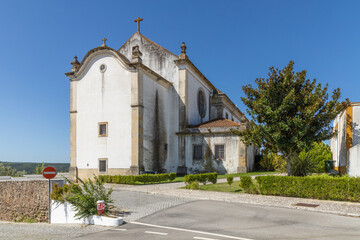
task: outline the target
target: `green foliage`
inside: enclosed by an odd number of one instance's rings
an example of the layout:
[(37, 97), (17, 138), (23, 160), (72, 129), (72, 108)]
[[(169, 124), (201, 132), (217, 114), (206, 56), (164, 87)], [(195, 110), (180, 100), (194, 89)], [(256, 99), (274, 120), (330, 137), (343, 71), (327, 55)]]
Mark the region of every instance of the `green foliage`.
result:
[(184, 187), (187, 189), (196, 190), (198, 190), (200, 189), (199, 183), (198, 181), (194, 181)]
[(261, 170), (266, 171), (270, 171), (285, 172), (286, 170), (286, 162), (284, 157), (275, 153), (268, 152), (263, 155), (259, 163)]
[(325, 161), (328, 160), (332, 160), (332, 154), (331, 150), (329, 146), (322, 142), (318, 143), (314, 142), (311, 146), (311, 148), (307, 151), (303, 150), (299, 155), (299, 158), (306, 158), (304, 157), (310, 158), (313, 163), (315, 164), (314, 169), (313, 171), (319, 173), (324, 173), (325, 171)]
[(24, 171), (17, 171), (17, 170), (12, 168), (9, 166), (4, 166), (4, 165), (0, 163), (0, 176), (8, 176), (17, 177), (21, 177), (27, 173)]
[(212, 173), (196, 174), (191, 174), (184, 176), (184, 181), (187, 185), (191, 183), (196, 181), (199, 182), (203, 183), (204, 185), (208, 182), (210, 182), (214, 184), (217, 182), (217, 173), (215, 172), (216, 173)]
[(66, 180), (70, 184), (65, 185), (61, 188), (55, 184), (51, 198), (57, 202), (62, 203), (67, 202), (71, 203), (74, 207), (77, 213), (75, 215), (76, 218), (83, 218), (88, 217), (92, 215), (97, 215), (97, 201), (101, 200), (105, 201), (105, 209), (104, 214), (108, 213), (114, 206), (110, 204), (114, 202), (111, 197), (112, 189), (106, 189), (103, 184), (98, 177), (94, 176), (94, 182), (90, 178), (84, 181), (77, 177), (77, 181), (81, 184), (76, 184), (70, 180), (66, 178)]
[(36, 174), (42, 174), (44, 167), (45, 169), (45, 165), (44, 161), (41, 165), (39, 164), (36, 166), (35, 171)]
[(256, 179), (259, 185), (260, 193), (266, 195), (273, 195), (293, 197), (310, 198), (328, 200), (336, 200), (345, 201), (360, 202), (360, 178), (342, 177), (334, 177), (326, 175), (321, 175), (319, 176), (296, 177), (292, 176), (257, 176)]
[(240, 178), (240, 182), (239, 186), (243, 188), (245, 192), (252, 194), (257, 194), (258, 192), (258, 190), (256, 186), (253, 182), (252, 178), (249, 176), (245, 176)]
[(231, 191), (231, 185), (233, 182), (233, 177), (227, 177), (227, 182), (229, 185), (230, 193)]
[[(36, 168), (39, 164), (40, 163), (21, 162), (0, 162), (0, 164), (2, 164), (5, 166), (10, 166), (10, 167), (15, 169), (18, 171), (24, 171), (28, 174), (36, 174)], [(51, 166), (55, 167), (58, 173), (64, 172), (68, 172), (70, 163), (46, 163), (45, 162), (44, 167)]]
[(290, 155), (293, 153), (299, 154), (302, 150), (310, 146), (314, 142), (320, 142), (324, 140), (329, 139), (333, 136), (331, 121), (343, 110), (348, 106), (349, 101), (338, 103), (340, 96), (340, 89), (335, 89), (332, 94), (331, 98), (329, 101), (328, 84), (324, 88), (314, 80), (306, 79), (306, 70), (295, 73), (293, 70), (294, 61), (291, 61), (282, 71), (271, 66), (267, 79), (261, 78), (256, 79), (257, 88), (254, 88), (250, 85), (243, 86), (243, 90), (246, 96), (241, 99), (248, 108), (248, 113), (253, 121), (249, 121), (250, 127), (243, 131), (232, 131), (241, 137), (246, 144), (254, 144), (258, 146), (262, 146), (274, 153), (280, 153), (285, 157), (288, 167), (288, 173), (290, 173)]
[(144, 184), (153, 183), (158, 183), (162, 182), (173, 181), (176, 177), (176, 173), (172, 173), (168, 174), (167, 173), (163, 174), (149, 174), (135, 175), (137, 176), (132, 175), (128, 176), (116, 175), (100, 175), (99, 178), (102, 182), (107, 183), (126, 184), (130, 184), (132, 185), (136, 183), (136, 182), (140, 182)]
[(309, 175), (315, 171), (316, 164), (315, 163), (311, 158), (312, 157), (306, 154), (298, 156), (295, 154), (293, 154), (290, 158), (290, 162), (291, 170), (290, 172), (292, 176), (305, 176)]

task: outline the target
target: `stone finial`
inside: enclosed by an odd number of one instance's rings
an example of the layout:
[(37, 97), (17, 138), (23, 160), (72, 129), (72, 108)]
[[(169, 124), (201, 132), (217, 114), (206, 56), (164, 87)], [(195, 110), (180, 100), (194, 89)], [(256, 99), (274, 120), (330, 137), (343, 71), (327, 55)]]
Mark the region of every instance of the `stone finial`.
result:
[(245, 123), (247, 120), (245, 116), (245, 114), (243, 114), (240, 120), (241, 120), (241, 123)]
[(77, 56), (74, 56), (74, 59), (71, 63), (71, 64), (73, 67), (71, 69), (72, 72), (76, 71), (80, 64), (77, 59)]
[(180, 59), (186, 59), (187, 57), (186, 52), (187, 46), (186, 48), (185, 42), (182, 42), (182, 45), (180, 46), (181, 50), (181, 54), (179, 55)]
[(103, 43), (101, 46), (104, 47), (106, 46), (106, 43), (107, 39), (105, 37), (102, 39)]
[(132, 62), (135, 63), (141, 63), (142, 61), (143, 60), (141, 58), (142, 54), (140, 50), (138, 45), (134, 45), (136, 46), (133, 46), (132, 51)]

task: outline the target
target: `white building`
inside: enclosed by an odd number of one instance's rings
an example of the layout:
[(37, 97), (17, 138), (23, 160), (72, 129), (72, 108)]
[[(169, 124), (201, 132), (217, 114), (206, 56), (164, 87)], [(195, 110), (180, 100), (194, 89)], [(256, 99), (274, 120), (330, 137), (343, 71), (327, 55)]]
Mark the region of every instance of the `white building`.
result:
[(253, 168), (255, 150), (253, 146), (247, 147), (240, 141), (239, 137), (231, 133), (230, 129), (245, 129), (249, 123), (244, 115), (225, 94), (219, 91), (194, 65), (187, 56), (185, 43), (181, 44), (181, 54), (177, 56), (140, 34), (139, 28), (118, 50), (106, 46), (106, 38), (102, 46), (90, 50), (79, 64), (75, 56), (71, 72), (65, 74), (70, 78), (71, 104), (70, 108), (71, 124), (71, 156), (70, 173), (82, 178), (100, 174), (119, 174), (123, 175), (138, 174), (144, 171), (191, 173), (207, 171), (217, 171), (221, 173), (247, 172)]
[(331, 148), (333, 155), (333, 160), (335, 160), (335, 170), (339, 171), (343, 174), (347, 174), (350, 176), (360, 177), (360, 111), (360, 103), (351, 103), (351, 105), (337, 116), (333, 123), (334, 125), (334, 129), (337, 133), (331, 140)]

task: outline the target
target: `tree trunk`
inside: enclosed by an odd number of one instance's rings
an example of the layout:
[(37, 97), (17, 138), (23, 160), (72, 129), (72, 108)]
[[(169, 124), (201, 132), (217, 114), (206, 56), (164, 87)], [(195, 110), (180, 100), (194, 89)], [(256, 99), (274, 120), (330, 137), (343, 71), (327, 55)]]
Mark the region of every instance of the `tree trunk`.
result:
[(291, 171), (290, 158), (288, 155), (285, 155), (285, 159), (287, 164), (287, 171), (289, 177), (291, 175)]

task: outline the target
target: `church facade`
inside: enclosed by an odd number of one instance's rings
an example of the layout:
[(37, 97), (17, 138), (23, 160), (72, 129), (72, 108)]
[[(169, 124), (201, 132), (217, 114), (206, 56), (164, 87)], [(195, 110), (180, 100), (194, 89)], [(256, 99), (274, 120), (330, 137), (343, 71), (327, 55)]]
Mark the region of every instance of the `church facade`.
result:
[(249, 127), (249, 122), (244, 115), (227, 96), (216, 88), (187, 57), (185, 44), (181, 44), (181, 55), (176, 55), (155, 43), (141, 34), (139, 29), (117, 50), (107, 46), (105, 38), (102, 45), (89, 51), (79, 64), (76, 56), (72, 64), (71, 71), (65, 74), (70, 78), (70, 174), (82, 178), (103, 174), (137, 175), (146, 172), (176, 172), (180, 174), (207, 172), (234, 173), (252, 171), (254, 163), (254, 157), (257, 150), (254, 146), (246, 146), (237, 135), (231, 134), (231, 129), (243, 130)]

